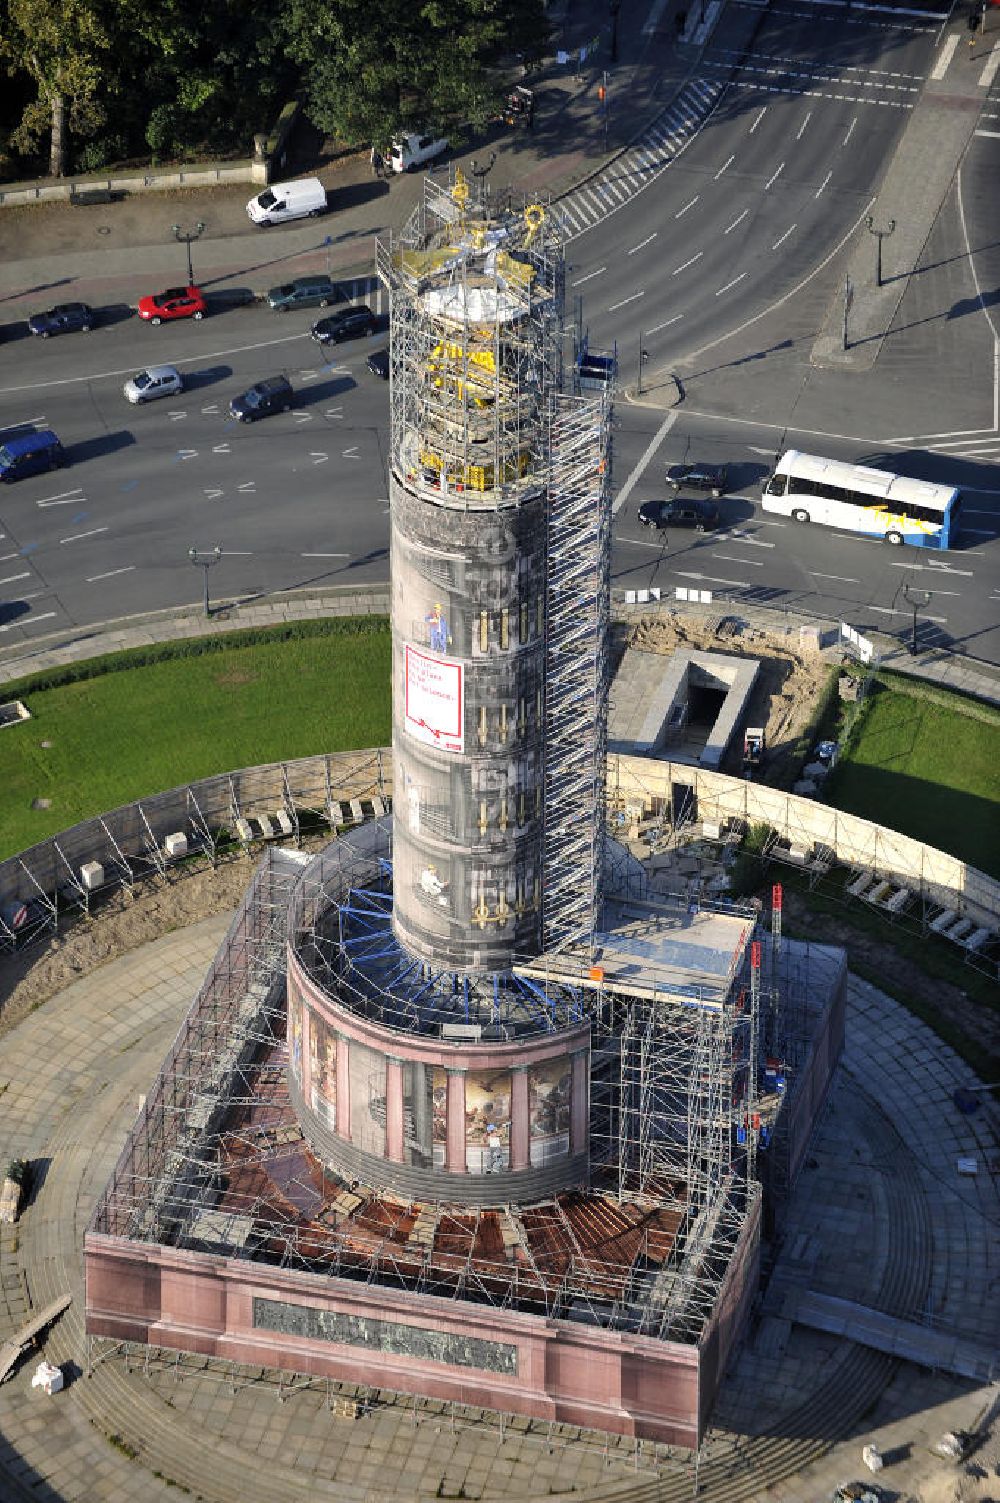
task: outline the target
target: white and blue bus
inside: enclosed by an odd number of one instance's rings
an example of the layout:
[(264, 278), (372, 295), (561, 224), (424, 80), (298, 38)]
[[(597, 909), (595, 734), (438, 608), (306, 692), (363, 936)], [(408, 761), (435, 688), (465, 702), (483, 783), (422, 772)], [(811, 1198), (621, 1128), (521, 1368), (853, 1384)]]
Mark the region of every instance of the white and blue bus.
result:
[(790, 450), (781, 455), (772, 474), (763, 483), (762, 509), (790, 517), (801, 523), (814, 522), (874, 537), (894, 545), (908, 544), (945, 549), (956, 539), (962, 497), (956, 488)]

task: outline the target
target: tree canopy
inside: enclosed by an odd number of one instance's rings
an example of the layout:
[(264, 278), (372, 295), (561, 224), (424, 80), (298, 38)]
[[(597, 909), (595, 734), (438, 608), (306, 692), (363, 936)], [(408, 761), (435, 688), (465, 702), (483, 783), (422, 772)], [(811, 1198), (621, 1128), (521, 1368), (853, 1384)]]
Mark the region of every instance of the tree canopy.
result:
[(10, 86), (0, 91), (0, 138), (27, 168), (48, 145), (50, 172), (87, 171), (133, 155), (247, 154), (253, 133), (267, 128), (286, 99), (300, 96), (314, 125), (348, 145), (385, 144), (401, 129), (431, 128), (452, 136), (485, 123), (495, 111), (504, 86), (505, 67), (516, 56), (537, 56), (548, 37), (543, 0), (218, 0), (207, 6), (191, 0), (0, 0), (0, 72)]

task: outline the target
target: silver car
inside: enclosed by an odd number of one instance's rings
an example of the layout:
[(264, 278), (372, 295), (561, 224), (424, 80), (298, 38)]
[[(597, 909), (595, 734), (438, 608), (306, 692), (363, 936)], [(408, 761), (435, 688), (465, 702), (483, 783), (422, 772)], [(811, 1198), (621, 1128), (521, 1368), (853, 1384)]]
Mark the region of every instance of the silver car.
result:
[(163, 397), (177, 394), (183, 391), (183, 378), (173, 366), (162, 365), (148, 368), (140, 372), (124, 384), (124, 395), (131, 404), (140, 404)]

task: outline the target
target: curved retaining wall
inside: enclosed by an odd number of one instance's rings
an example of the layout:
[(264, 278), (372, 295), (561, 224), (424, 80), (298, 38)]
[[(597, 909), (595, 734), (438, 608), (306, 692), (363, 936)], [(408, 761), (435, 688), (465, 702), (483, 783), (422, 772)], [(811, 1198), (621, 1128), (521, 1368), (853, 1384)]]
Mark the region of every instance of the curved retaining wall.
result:
[[(164, 868), (163, 842), (170, 833), (187, 832), (193, 848), (213, 853), (204, 835), (237, 837), (236, 820), (282, 809), (292, 815), (306, 810), (334, 829), (363, 816), (361, 801), (392, 797), (392, 751), (376, 748), (253, 767), (215, 776), (152, 796), (76, 825), (0, 863), (0, 947), (18, 942), (8, 920), (12, 909), (35, 900), (51, 923), (57, 922), (59, 909), (79, 905), (80, 866), (93, 860), (104, 864), (112, 880), (128, 883)], [(619, 806), (631, 804), (650, 809), (671, 798), (675, 785), (693, 790), (700, 818), (721, 821), (732, 818), (769, 825), (792, 843), (824, 844), (841, 864), (864, 868), (909, 887), (917, 896), (967, 914), (990, 927), (1000, 927), (1000, 882), (954, 856), (866, 820), (800, 796), (685, 764), (616, 754), (608, 758), (608, 793)]]

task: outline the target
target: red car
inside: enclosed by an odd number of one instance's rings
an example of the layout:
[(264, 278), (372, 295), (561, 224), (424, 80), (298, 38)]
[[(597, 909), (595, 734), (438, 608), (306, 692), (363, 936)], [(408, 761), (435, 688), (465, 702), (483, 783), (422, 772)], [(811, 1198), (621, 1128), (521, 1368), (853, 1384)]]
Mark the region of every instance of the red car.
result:
[(207, 311), (205, 299), (200, 289), (194, 286), (171, 288), (159, 293), (141, 298), (138, 304), (138, 313), (140, 318), (157, 326), (163, 321), (184, 318), (202, 319)]

